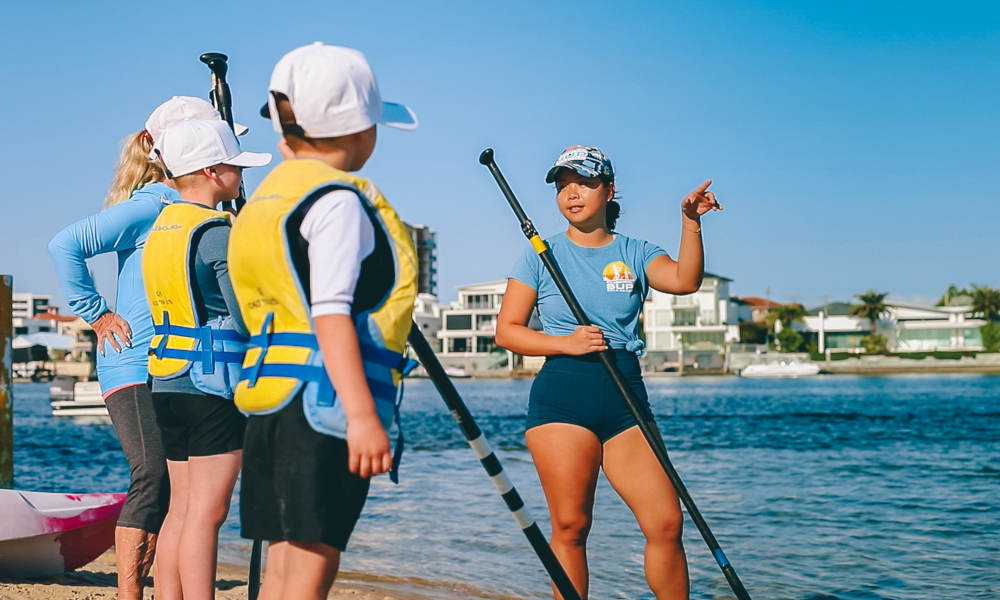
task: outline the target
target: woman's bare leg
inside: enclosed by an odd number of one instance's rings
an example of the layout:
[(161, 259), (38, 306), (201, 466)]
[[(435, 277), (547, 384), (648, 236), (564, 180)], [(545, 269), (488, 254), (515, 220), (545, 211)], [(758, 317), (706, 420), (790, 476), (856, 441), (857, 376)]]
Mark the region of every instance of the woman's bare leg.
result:
[[(527, 446), (532, 455), (548, 504), (552, 526), (551, 547), (583, 599), (587, 598), (589, 586), (586, 553), (586, 541), (591, 527), (595, 488), (601, 462), (601, 444), (594, 433), (583, 427), (562, 423), (550, 423), (530, 428), (525, 435)], [(561, 594), (554, 590), (556, 599), (562, 600)]]
[(185, 600), (210, 600), (214, 598), (218, 540), (218, 532), (228, 513), (233, 490), (241, 466), (242, 450), (236, 450), (225, 453), (207, 456), (189, 457), (189, 483), (187, 509), (179, 542), (179, 557), (178, 561)]
[(676, 492), (637, 425), (610, 439), (604, 444), (603, 466), (609, 481), (633, 512), (646, 538), (645, 557), (645, 570), (647, 582), (658, 600), (687, 600), (689, 591), (689, 585), (686, 559), (682, 544), (682, 516)]

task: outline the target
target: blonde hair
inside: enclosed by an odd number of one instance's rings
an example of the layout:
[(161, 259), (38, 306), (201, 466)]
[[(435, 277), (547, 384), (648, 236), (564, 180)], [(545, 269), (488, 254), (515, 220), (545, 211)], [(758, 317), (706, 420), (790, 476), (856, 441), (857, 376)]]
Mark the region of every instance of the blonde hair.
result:
[(152, 149), (153, 143), (152, 138), (146, 130), (142, 130), (125, 138), (122, 143), (120, 156), (111, 185), (105, 200), (105, 208), (109, 207), (126, 200), (138, 189), (150, 183), (162, 181), (166, 178), (160, 167), (148, 158), (149, 153)]

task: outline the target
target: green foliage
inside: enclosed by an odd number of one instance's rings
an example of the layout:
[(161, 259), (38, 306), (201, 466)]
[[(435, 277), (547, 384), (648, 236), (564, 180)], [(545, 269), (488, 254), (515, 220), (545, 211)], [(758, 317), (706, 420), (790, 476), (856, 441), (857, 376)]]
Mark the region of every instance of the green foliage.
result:
[(889, 355), (904, 359), (919, 360), (929, 358), (947, 360), (958, 359), (964, 357), (975, 357), (977, 353), (974, 351), (960, 350), (958, 351), (921, 351), (890, 353)]
[(739, 323), (739, 338), (741, 343), (763, 344), (767, 342), (768, 329), (764, 324), (757, 322), (752, 322), (748, 321)]
[(869, 323), (870, 336), (877, 336), (877, 323), (880, 318), (888, 313), (888, 307), (884, 301), (889, 292), (878, 292), (874, 290), (868, 290), (867, 292), (854, 295), (860, 300), (860, 304), (852, 305), (848, 311), (850, 315), (868, 319)]
[(786, 327), (777, 334), (776, 338), (781, 352), (796, 352), (800, 351), (804, 343), (804, 339), (802, 335), (790, 327)]
[(800, 304), (796, 304), (780, 305), (773, 308), (766, 314), (766, 323), (769, 328), (773, 328), (775, 322), (780, 322), (784, 328), (789, 328), (793, 322), (802, 322), (807, 313), (804, 307)]
[(1000, 290), (974, 284), (973, 283), (972, 302), (973, 313), (981, 316), (990, 323), (992, 323), (1000, 319)]
[(980, 326), (980, 331), (985, 352), (996, 352), (1000, 351), (1000, 324), (995, 322), (991, 322), (981, 327)]
[(888, 342), (885, 336), (878, 334), (872, 334), (861, 339), (862, 346), (868, 354), (885, 354), (888, 349)]
[(972, 293), (966, 289), (958, 287), (952, 283), (944, 293), (935, 306), (942, 306), (965, 305), (971, 303)]

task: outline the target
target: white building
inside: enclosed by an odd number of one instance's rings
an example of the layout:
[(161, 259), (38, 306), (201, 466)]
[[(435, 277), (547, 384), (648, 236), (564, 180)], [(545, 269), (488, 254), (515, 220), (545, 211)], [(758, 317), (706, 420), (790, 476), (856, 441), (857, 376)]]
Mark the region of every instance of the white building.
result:
[(441, 341), (437, 334), (442, 324), (442, 314), (443, 306), (434, 295), (427, 293), (418, 293), (414, 305), (413, 319), (433, 350), (438, 354), (441, 349)]
[(29, 319), (39, 314), (46, 313), (52, 299), (51, 295), (43, 295), (28, 293), (18, 293), (16, 292), (12, 294), (12, 318), (16, 320), (19, 319)]
[[(888, 313), (877, 323), (877, 332), (887, 337), (889, 349), (898, 352), (949, 350), (982, 350), (982, 340), (979, 328), (987, 323), (984, 319), (972, 317), (972, 306), (927, 306), (911, 304), (887, 303)], [(846, 315), (833, 315), (824, 317), (822, 315), (805, 317), (805, 330), (815, 332), (819, 335), (819, 350), (855, 350), (860, 348), (862, 338), (870, 333), (868, 320)]]
[(646, 349), (650, 351), (666, 351), (686, 348), (703, 349), (721, 349), (725, 343), (739, 340), (738, 322), (750, 319), (750, 309), (743, 303), (730, 297), (729, 286), (731, 279), (706, 272), (699, 290), (689, 295), (676, 296), (651, 289), (644, 308), (644, 321), (643, 326), (646, 338)]
[(512, 368), (513, 354), (498, 347), (495, 342), (496, 322), (507, 283), (507, 279), (467, 285), (458, 287), (459, 299), (441, 312), (441, 327), (437, 334), (441, 341), (440, 360), (446, 366), (456, 366), (470, 372)]

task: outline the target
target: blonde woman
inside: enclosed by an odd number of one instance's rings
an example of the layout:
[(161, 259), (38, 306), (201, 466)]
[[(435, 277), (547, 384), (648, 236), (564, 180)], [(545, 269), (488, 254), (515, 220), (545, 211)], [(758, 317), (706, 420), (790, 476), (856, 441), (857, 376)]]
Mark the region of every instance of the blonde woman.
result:
[[(123, 141), (121, 155), (103, 211), (67, 226), (50, 241), (49, 249), (67, 301), (72, 311), (90, 323), (97, 335), (97, 375), (112, 422), (130, 467), (131, 479), (127, 497), (118, 521), (115, 536), (118, 573), (118, 598), (124, 600), (141, 599), (144, 581), (152, 565), (158, 535), (169, 506), (169, 486), (164, 451), (148, 385), (147, 354), (153, 334), (153, 324), (145, 294), (142, 275), (142, 251), (148, 235), (163, 206), (179, 199), (179, 194), (165, 183), (164, 173), (149, 157), (155, 140), (166, 127), (181, 120), (221, 118), (210, 104), (199, 98), (175, 96), (155, 109), (140, 132), (130, 135)], [(85, 261), (90, 257), (114, 251), (118, 257), (117, 295), (113, 310), (96, 288)]]

